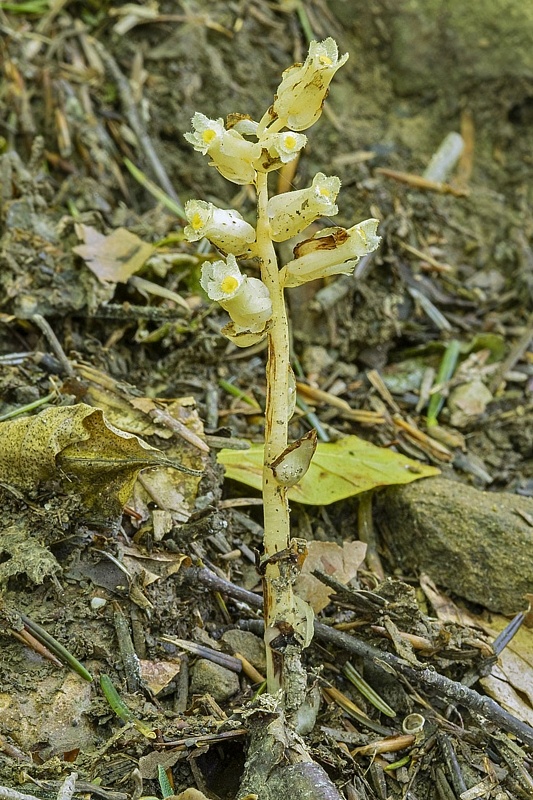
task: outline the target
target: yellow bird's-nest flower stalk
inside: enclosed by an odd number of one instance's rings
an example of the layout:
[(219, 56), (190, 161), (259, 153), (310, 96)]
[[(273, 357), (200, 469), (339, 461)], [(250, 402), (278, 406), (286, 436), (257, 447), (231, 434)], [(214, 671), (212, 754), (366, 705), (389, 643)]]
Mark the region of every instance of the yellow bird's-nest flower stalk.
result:
[[(317, 173), (309, 187), (268, 198), (268, 173), (296, 158), (308, 140), (302, 132), (319, 120), (331, 80), (349, 56), (339, 56), (337, 45), (330, 37), (322, 42), (312, 42), (305, 62), (285, 69), (273, 102), (258, 123), (245, 115), (231, 114), (226, 123), (197, 112), (192, 119), (193, 131), (184, 135), (197, 151), (210, 158), (210, 163), (223, 176), (237, 185), (254, 184), (257, 194), (256, 229), (234, 209), (221, 209), (206, 201), (189, 201), (185, 209), (189, 223), (184, 232), (190, 242), (206, 237), (225, 258), (203, 263), (201, 283), (209, 298), (226, 310), (232, 320), (221, 332), (240, 347), (252, 346), (267, 337), (268, 345), (264, 464), (263, 468), (264, 550), (259, 567), (263, 576), (268, 690), (272, 695), (281, 691), (283, 708), (291, 715), (296, 728), (306, 699), (306, 674), (301, 663), (301, 652), (311, 641), (313, 630), (312, 609), (293, 592), (293, 584), (306, 555), (306, 542), (291, 538), (287, 491), (305, 475), (316, 446), (316, 433), (310, 432), (289, 445), (287, 428), (294, 409), (295, 384), (290, 364), (289, 328), (283, 290), (317, 279), (352, 272), (359, 258), (377, 249), (380, 239), (376, 231), (378, 221), (371, 218), (348, 229), (334, 227), (321, 230), (294, 246), (292, 259), (279, 271), (274, 242), (285, 242), (304, 231), (320, 217), (336, 215), (340, 178)], [(261, 279), (243, 274), (236, 259), (253, 257), (260, 261)]]
[(279, 485), (269, 465), (284, 451), (288, 443), (288, 402), (290, 365), (289, 332), (287, 315), (282, 286), (279, 279), (278, 262), (271, 237), (267, 210), (268, 194), (266, 173), (259, 173), (256, 182), (258, 196), (256, 238), (256, 252), (261, 261), (261, 275), (263, 282), (269, 289), (272, 305), (272, 312), (268, 337), (267, 384), (265, 418), (265, 447), (263, 473), (264, 539), (264, 580), (265, 638), (267, 646), (267, 685), (271, 694), (283, 687), (282, 666), (269, 644), (278, 634), (275, 623), (280, 621), (280, 605), (286, 609), (294, 606), (293, 588), (290, 580), (284, 580), (278, 564), (271, 559), (278, 553), (288, 550), (290, 542), (289, 506), (286, 488)]

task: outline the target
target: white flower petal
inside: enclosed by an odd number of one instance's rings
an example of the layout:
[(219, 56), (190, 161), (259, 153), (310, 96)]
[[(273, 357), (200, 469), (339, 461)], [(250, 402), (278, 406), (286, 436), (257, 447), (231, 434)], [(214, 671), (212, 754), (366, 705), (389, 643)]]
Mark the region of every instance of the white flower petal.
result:
[(218, 260), (214, 262), (204, 262), (202, 268), (200, 284), (210, 299), (221, 303), (229, 301), (237, 295), (242, 288), (245, 278), (242, 274), (233, 255), (229, 255), (226, 260)]
[(193, 146), (195, 150), (205, 154), (219, 142), (220, 142), (226, 132), (222, 118), (215, 120), (208, 118), (206, 115), (196, 112), (191, 120), (194, 129), (193, 133), (187, 133), (183, 135)]
[(234, 129), (226, 130), (222, 118), (214, 120), (197, 111), (192, 119), (194, 132), (184, 134), (186, 140), (190, 142), (196, 150), (211, 157), (211, 163), (227, 179), (238, 184), (249, 184), (254, 182), (256, 174), (255, 169), (252, 165), (255, 159), (259, 157), (261, 151), (258, 143), (250, 142)]
[(184, 228), (184, 234), (188, 241), (193, 242), (205, 237), (221, 251), (238, 255), (242, 255), (248, 251), (250, 244), (254, 242), (256, 237), (255, 230), (236, 210), (219, 208), (211, 203), (199, 200), (189, 200), (185, 206), (185, 213), (190, 224)]
[(217, 301), (229, 314), (234, 324), (235, 333), (246, 331), (254, 333), (264, 329), (272, 314), (272, 304), (268, 288), (262, 281), (256, 278), (250, 278), (242, 274), (233, 255), (229, 254), (226, 260), (218, 260), (214, 262), (205, 262), (202, 267), (201, 285), (211, 299)]
[(281, 164), (288, 163), (296, 158), (307, 142), (307, 138), (304, 134), (296, 133), (292, 131), (287, 131), (280, 133), (266, 134), (260, 138), (259, 143), (261, 150), (261, 157), (257, 164), (257, 170), (268, 171), (279, 168)]

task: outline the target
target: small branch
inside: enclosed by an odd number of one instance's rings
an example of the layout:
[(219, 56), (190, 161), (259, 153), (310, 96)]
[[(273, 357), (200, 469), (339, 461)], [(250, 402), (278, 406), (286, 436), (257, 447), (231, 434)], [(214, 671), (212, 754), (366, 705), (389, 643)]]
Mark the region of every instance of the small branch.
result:
[[(385, 665), (415, 684), (461, 704), (472, 712), (479, 713), (494, 724), (515, 735), (528, 745), (533, 746), (533, 728), (506, 711), (492, 699), (481, 695), (477, 692), (428, 668), (416, 669), (406, 664), (395, 655), (378, 649), (356, 638), (343, 633), (316, 621), (314, 627), (316, 637), (322, 641), (332, 644), (372, 662), (374, 666), (387, 672)], [(190, 568), (187, 572), (187, 578), (192, 584), (201, 583), (211, 589), (223, 592), (234, 598), (246, 603), (253, 608), (260, 608), (263, 602), (260, 596), (233, 584), (219, 577), (205, 568)]]

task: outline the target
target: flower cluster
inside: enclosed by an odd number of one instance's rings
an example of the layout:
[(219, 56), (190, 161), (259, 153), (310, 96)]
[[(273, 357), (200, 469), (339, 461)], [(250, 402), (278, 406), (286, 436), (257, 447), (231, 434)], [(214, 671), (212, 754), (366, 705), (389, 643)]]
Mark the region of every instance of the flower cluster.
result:
[[(297, 158), (308, 139), (302, 132), (319, 120), (331, 80), (337, 71), (348, 59), (348, 53), (339, 58), (337, 45), (331, 37), (322, 42), (312, 42), (305, 62), (291, 67), (284, 72), (272, 105), (259, 122), (242, 115), (232, 115), (225, 126), (223, 119), (211, 119), (197, 112), (192, 119), (193, 132), (184, 135), (198, 152), (209, 156), (210, 162), (225, 178), (239, 185), (258, 184), (259, 177)], [(235, 257), (252, 257), (261, 253), (255, 230), (237, 211), (221, 209), (208, 202), (190, 200), (184, 209), (189, 223), (185, 229), (185, 237), (192, 242), (205, 237), (227, 258), (203, 265), (201, 283), (210, 298), (220, 303), (232, 318), (232, 323), (223, 332), (242, 346), (259, 340), (266, 333), (272, 309), (268, 288), (261, 280), (247, 277), (240, 272)], [(360, 257), (375, 250), (381, 238), (376, 235), (378, 220), (369, 219), (349, 229), (327, 228), (294, 248), (294, 258), (280, 272), (281, 287), (292, 287), (315, 279), (352, 271)], [(340, 178), (317, 173), (309, 187), (269, 198), (267, 205), (268, 234), (271, 241), (283, 242), (299, 234), (321, 216), (333, 216), (338, 210), (335, 200), (340, 189)]]

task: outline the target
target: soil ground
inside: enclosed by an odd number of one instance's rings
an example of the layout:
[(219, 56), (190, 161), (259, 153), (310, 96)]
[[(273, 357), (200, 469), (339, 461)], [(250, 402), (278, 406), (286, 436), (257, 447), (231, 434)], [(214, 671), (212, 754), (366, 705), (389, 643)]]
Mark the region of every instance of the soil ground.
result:
[[(375, 522), (384, 538), (374, 543), (356, 578), (320, 616), (419, 669), (430, 666), (451, 680), (492, 694), (525, 725), (532, 725), (531, 691), (514, 681), (519, 709), (480, 681), (494, 663), (489, 644), (504, 623), (493, 614), (526, 611), (533, 497), (532, 214), (533, 10), (516, 0), (494, 0), (480, 4), (429, 2), (162, 2), (159, 6), (37, 1), (0, 5), (2, 80), (0, 87), (0, 418), (22, 409), (32, 413), (82, 403), (103, 409), (111, 424), (137, 434), (204, 477), (140, 478), (124, 512), (116, 487), (101, 492), (101, 465), (90, 475), (86, 497), (69, 491), (60, 468), (40, 483), (30, 470), (16, 487), (0, 465), (0, 785), (42, 797), (56, 796), (60, 780), (75, 770), (81, 783), (76, 791), (114, 799), (161, 794), (157, 765), (163, 766), (175, 794), (194, 786), (212, 798), (236, 798), (247, 738), (246, 709), (257, 687), (252, 678), (214, 671), (182, 644), (194, 642), (229, 655), (242, 649), (261, 673), (260, 618), (251, 605), (203, 585), (193, 567), (201, 563), (247, 591), (261, 588), (252, 555), (261, 545), (261, 514), (257, 493), (226, 481), (215, 457), (222, 442), (261, 441), (265, 348), (237, 350), (219, 333), (226, 316), (208, 303), (198, 286), (203, 255), (184, 241), (180, 219), (132, 176), (124, 159), (182, 204), (194, 196), (253, 215), (254, 196), (215, 173), (183, 137), (196, 110), (216, 119), (237, 111), (258, 120), (271, 103), (283, 69), (306, 56), (308, 28), (318, 41), (332, 35), (350, 58), (338, 75), (291, 184), (306, 187), (318, 170), (342, 180), (337, 224), (347, 227), (372, 215), (380, 219), (381, 248), (353, 277), (289, 291), (294, 357), (303, 383), (330, 395), (303, 394), (331, 439), (350, 433), (440, 468), (447, 483), (434, 494), (447, 509), (444, 539), (462, 516), (459, 550), (489, 508), (517, 532), (504, 540), (508, 559), (477, 538), (471, 564), (482, 564), (474, 590), (449, 553), (439, 566), (440, 544), (426, 560), (407, 543), (418, 495), (379, 500)], [(480, 783), (479, 797), (531, 797), (531, 743), (488, 714), (489, 720), (367, 660), (320, 641), (307, 650), (308, 668), (319, 674), (324, 697), (317, 724), (309, 736), (311, 751), (347, 798), (453, 797)], [(102, 283), (77, 252), (83, 229), (107, 235), (125, 229), (156, 249), (136, 277)], [(294, 505), (294, 535), (326, 542), (362, 539), (370, 505), (356, 497), (330, 506)], [(109, 675), (130, 711), (121, 722), (97, 685), (46, 659), (12, 634), (26, 629), (25, 616), (44, 627), (96, 676)], [(448, 133), (463, 135), (463, 155), (428, 186), (419, 181)], [(392, 720), (353, 687), (340, 668), (349, 657), (397, 714)], [(209, 456), (149, 415), (158, 406), (211, 445)], [(427, 379), (444, 394), (437, 425), (427, 428)], [(457, 603), (455, 614), (443, 614), (436, 584), (449, 590)], [(378, 754), (367, 746), (403, 732), (407, 738)], [(458, 342), (458, 364), (447, 378), (437, 373)], [(342, 691), (361, 708), (353, 715), (327, 689)], [(304, 417), (295, 417), (290, 434), (295, 439), (307, 430)], [(427, 718), (425, 728), (409, 734), (414, 712)], [(343, 413), (330, 397), (345, 400), (358, 415)], [(230, 632), (247, 626), (237, 648)], [(415, 518), (420, 537), (431, 527)]]

